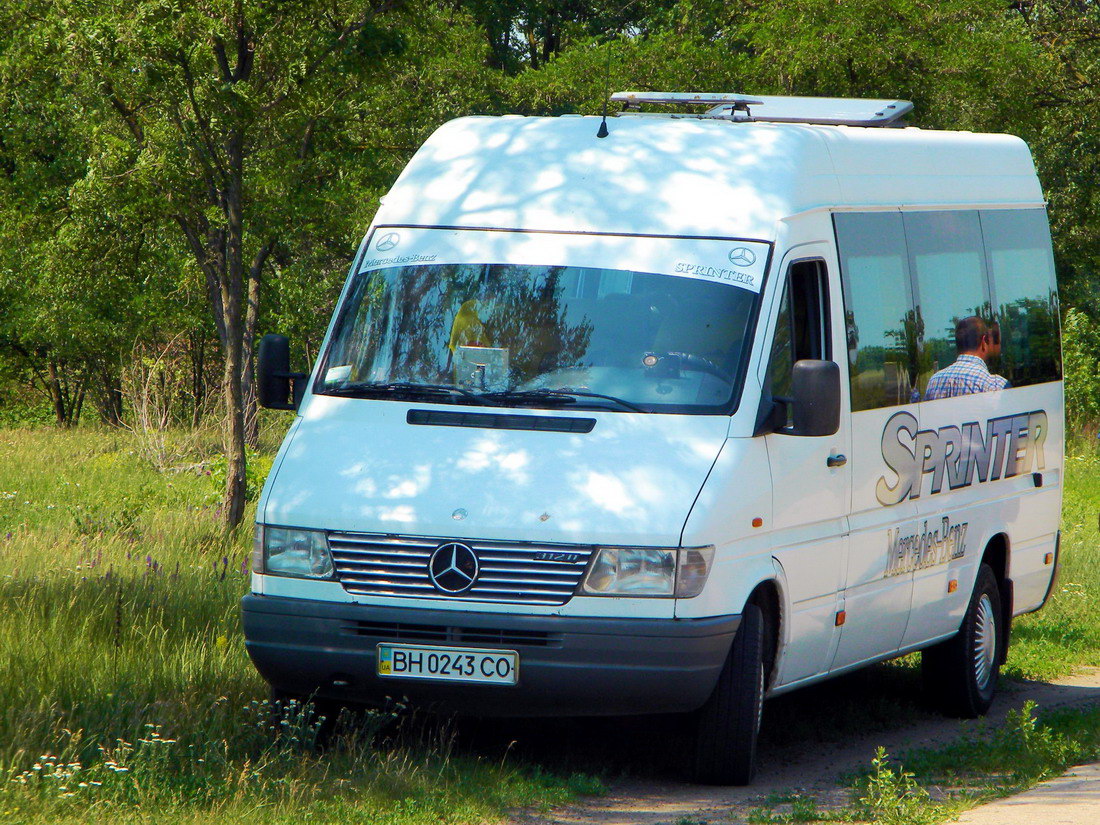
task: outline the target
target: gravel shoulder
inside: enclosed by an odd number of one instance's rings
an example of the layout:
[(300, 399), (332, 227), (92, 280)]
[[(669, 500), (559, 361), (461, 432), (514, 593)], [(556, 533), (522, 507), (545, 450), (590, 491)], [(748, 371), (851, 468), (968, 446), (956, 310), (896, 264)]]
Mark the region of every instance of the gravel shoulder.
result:
[[(531, 756), (548, 755), (550, 761), (572, 754), (582, 771), (595, 762), (615, 757), (606, 740), (610, 738), (627, 752), (623, 762), (605, 766), (623, 772), (624, 778), (610, 783), (608, 795), (542, 814), (516, 811), (508, 821), (514, 825), (667, 825), (686, 820), (695, 824), (745, 822), (750, 811), (772, 794), (812, 794), (822, 803), (847, 800), (841, 777), (869, 765), (878, 745), (897, 755), (911, 748), (947, 744), (977, 726), (1002, 722), (1008, 713), (1032, 699), (1042, 709), (1100, 703), (1100, 669), (1091, 669), (1054, 682), (1005, 681), (987, 720), (962, 721), (942, 718), (923, 707), (915, 674), (900, 674), (886, 666), (771, 701), (766, 706), (761, 752), (761, 765), (756, 783), (748, 788), (696, 786), (675, 778), (676, 753), (682, 746), (673, 720), (657, 720), (646, 723), (620, 721), (577, 722), (534, 734)], [(1095, 813), (1086, 820), (1049, 820), (1032, 807), (1022, 821), (1072, 822), (1099, 821)], [(844, 725), (847, 717), (859, 718), (861, 725)], [(553, 746), (539, 739), (550, 735)], [(851, 730), (865, 730), (853, 737)], [(976, 824), (995, 820), (972, 820)]]

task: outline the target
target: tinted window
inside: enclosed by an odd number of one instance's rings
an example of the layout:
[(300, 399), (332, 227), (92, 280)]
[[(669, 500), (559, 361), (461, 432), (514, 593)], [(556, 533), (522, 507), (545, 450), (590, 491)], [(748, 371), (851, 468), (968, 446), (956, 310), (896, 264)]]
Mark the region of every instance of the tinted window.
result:
[(779, 314), (773, 338), (768, 371), (768, 386), (773, 397), (783, 398), (792, 396), (792, 373), (793, 363), (792, 338), (792, 321), (790, 303), (790, 286), (788, 282), (784, 287)]
[(1015, 387), (1059, 379), (1061, 374), (1058, 308), (1048, 223), (1043, 209), (1030, 210), (990, 210), (981, 212), (981, 225), (984, 237), (988, 264), (992, 277), (992, 296), (1000, 326), (1002, 347), (999, 365), (993, 364)]
[(987, 321), (992, 320), (983, 258), (981, 228), (977, 211), (908, 212), (903, 217), (918, 308), (918, 332), (923, 338), (918, 364), (918, 389), (923, 394), (931, 375), (956, 361), (955, 327), (962, 318), (978, 315)]
[(914, 398), (918, 330), (912, 304), (904, 231), (901, 214), (896, 213), (841, 213), (834, 215), (841, 266), (852, 402), (853, 411), (906, 403)]
[[(794, 362), (804, 359), (829, 359), (828, 306), (828, 293), (826, 271), (821, 261), (804, 261), (791, 264), (783, 293), (769, 360), (768, 385), (773, 398), (788, 399), (792, 396), (792, 375)], [(788, 404), (787, 411), (789, 425), (793, 411)]]

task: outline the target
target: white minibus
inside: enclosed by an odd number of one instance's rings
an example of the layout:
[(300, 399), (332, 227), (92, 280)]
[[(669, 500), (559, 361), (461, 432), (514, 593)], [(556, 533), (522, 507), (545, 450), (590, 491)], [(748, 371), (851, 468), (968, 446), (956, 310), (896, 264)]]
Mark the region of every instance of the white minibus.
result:
[(947, 713), (982, 715), (990, 706), (1015, 616), (1041, 608), (1052, 590), (1058, 559), (1064, 435), (1057, 292), (1044, 200), (1028, 147), (1013, 136), (925, 130), (904, 126), (909, 102), (661, 93), (617, 93), (626, 110), (616, 117), (467, 117), (442, 125), (415, 154), (383, 201), (357, 254), (312, 375), (291, 374), (287, 338), (267, 335), (258, 358), (261, 404), (297, 411), (259, 500), (251, 588), (242, 605), (247, 651), (277, 696), (364, 705), (399, 696), (422, 706), (478, 716), (682, 713), (695, 730), (690, 772), (701, 783), (751, 782), (763, 699), (919, 649), (927, 686)]

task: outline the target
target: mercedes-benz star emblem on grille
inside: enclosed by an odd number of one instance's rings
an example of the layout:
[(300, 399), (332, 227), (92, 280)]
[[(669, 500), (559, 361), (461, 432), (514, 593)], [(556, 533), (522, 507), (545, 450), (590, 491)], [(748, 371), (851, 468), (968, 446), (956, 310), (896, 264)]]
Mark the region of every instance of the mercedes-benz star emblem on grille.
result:
[(470, 589), (477, 579), (480, 572), (480, 566), (477, 556), (469, 546), (459, 543), (448, 543), (440, 546), (435, 550), (429, 560), (428, 571), (432, 582), (437, 589), (448, 594), (460, 594)]
[(728, 257), (731, 263), (738, 266), (750, 266), (755, 263), (757, 259), (756, 255), (751, 249), (744, 247), (736, 247), (730, 251)]
[(394, 248), (400, 243), (400, 235), (395, 232), (391, 232), (382, 236), (377, 242), (375, 246), (376, 251), (385, 252)]

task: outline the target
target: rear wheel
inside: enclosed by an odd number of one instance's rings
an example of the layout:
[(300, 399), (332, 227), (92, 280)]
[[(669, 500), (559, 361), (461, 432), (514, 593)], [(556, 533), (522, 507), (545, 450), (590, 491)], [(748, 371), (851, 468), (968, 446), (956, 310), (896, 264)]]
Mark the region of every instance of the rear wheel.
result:
[(972, 596), (960, 630), (956, 636), (924, 651), (922, 655), (922, 673), (926, 689), (946, 714), (964, 718), (972, 718), (985, 714), (993, 701), (1002, 658), (1001, 647), (1004, 638), (1000, 626), (1002, 619), (1000, 594), (995, 576), (988, 565), (981, 564)]
[(748, 785), (755, 775), (757, 742), (761, 719), (764, 688), (764, 622), (760, 606), (749, 603), (743, 612), (741, 622), (713, 693), (704, 706), (698, 711), (693, 778), (703, 784), (728, 785)]

